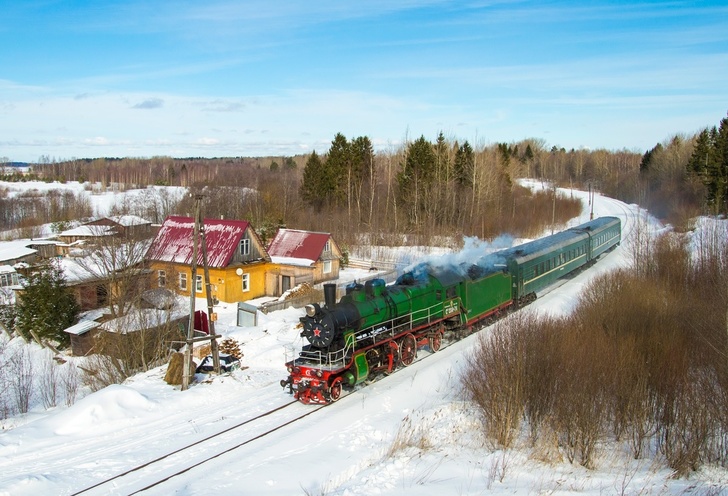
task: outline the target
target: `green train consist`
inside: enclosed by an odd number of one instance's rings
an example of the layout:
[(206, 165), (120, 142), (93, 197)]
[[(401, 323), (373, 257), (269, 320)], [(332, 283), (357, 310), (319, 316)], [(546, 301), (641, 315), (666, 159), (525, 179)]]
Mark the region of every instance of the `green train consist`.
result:
[(521, 245), (482, 256), (469, 264), (456, 267), (437, 267), (424, 263), (405, 273), (393, 284), (386, 286), (383, 280), (376, 279), (347, 287), (347, 294), (335, 303), (336, 286), (332, 284), (325, 285), (325, 307), (315, 304), (306, 306), (306, 315), (300, 319), (303, 329), (301, 336), (309, 340), (297, 357), (286, 364), (289, 376), (280, 383), (303, 403), (325, 404), (337, 400), (345, 387), (351, 387), (378, 373), (391, 374), (398, 366), (407, 366), (415, 360), (418, 348), (428, 346), (432, 352), (438, 351), (444, 339), (458, 338), (472, 331), (473, 327), (500, 316), (504, 311), (533, 301), (538, 293), (559, 279), (594, 262), (601, 254), (619, 245), (621, 238), (621, 221), (614, 217), (602, 217), (573, 228)]

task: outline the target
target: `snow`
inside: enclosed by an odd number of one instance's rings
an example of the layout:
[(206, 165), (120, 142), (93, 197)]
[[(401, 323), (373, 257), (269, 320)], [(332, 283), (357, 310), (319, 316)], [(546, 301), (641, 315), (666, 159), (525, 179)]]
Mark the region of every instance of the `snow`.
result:
[[(279, 495), (301, 494), (351, 496), (377, 495), (544, 494), (720, 494), (728, 484), (728, 471), (708, 466), (688, 479), (671, 479), (671, 471), (652, 459), (636, 459), (605, 446), (592, 471), (556, 458), (544, 447), (520, 446), (507, 452), (491, 446), (480, 437), (478, 416), (458, 395), (458, 376), (477, 338), (476, 334), (432, 354), (421, 350), (418, 361), (392, 375), (342, 397), (337, 403), (319, 410), (312, 406), (295, 404), (167, 458), (113, 484), (92, 489), (82, 494), (131, 494), (171, 474), (190, 469), (141, 493), (152, 495), (262, 494)], [(284, 368), (287, 353), (302, 346), (296, 325), (304, 310), (294, 308), (258, 315), (257, 327), (236, 327), (236, 305), (216, 305), (216, 332), (241, 342), (243, 370), (220, 376), (195, 376), (199, 380), (187, 391), (165, 384), (163, 366), (86, 396), (69, 407), (60, 406), (46, 410), (37, 405), (29, 414), (5, 420), (0, 440), (0, 495), (72, 494), (283, 405), (292, 399), (278, 384), (287, 374)], [(566, 281), (528, 307), (532, 311), (559, 315), (571, 312), (581, 290), (594, 276), (627, 264), (631, 234), (638, 220), (646, 220), (654, 231), (665, 228), (637, 207), (596, 195), (594, 216), (614, 215), (623, 221), (623, 244), (590, 269)], [(584, 214), (568, 223), (568, 227), (590, 220), (586, 193), (573, 191), (585, 201)], [(370, 271), (342, 270), (342, 278), (350, 280), (370, 275)], [(308, 414), (299, 420), (274, 430), (295, 416)], [(201, 299), (196, 308), (204, 309), (206, 305)]]
[(270, 256), (272, 263), (277, 264), (298, 266), (309, 267), (315, 264), (315, 260), (308, 259), (302, 258), (291, 257), (277, 256)]

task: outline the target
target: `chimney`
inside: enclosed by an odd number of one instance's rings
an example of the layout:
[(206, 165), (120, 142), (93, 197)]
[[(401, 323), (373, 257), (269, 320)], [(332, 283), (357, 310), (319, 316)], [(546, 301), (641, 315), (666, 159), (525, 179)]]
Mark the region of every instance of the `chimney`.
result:
[(324, 292), (325, 304), (328, 309), (332, 309), (336, 302), (336, 284), (332, 283), (325, 283), (324, 286)]

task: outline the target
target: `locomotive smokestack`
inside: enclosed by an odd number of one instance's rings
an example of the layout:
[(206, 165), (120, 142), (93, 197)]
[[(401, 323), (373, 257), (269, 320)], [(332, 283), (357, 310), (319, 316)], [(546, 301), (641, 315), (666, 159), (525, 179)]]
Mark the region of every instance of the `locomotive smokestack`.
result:
[(336, 284), (332, 283), (325, 283), (324, 286), (324, 292), (325, 304), (327, 308), (332, 309), (336, 302)]

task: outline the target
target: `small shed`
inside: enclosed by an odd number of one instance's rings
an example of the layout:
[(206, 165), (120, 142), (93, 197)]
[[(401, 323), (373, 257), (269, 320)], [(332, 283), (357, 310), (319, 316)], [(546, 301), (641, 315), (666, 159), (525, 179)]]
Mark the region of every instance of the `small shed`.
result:
[(86, 320), (82, 319), (76, 324), (63, 330), (70, 335), (71, 348), (73, 356), (85, 356), (92, 352), (94, 345), (94, 339), (98, 328), (101, 324), (94, 320)]

